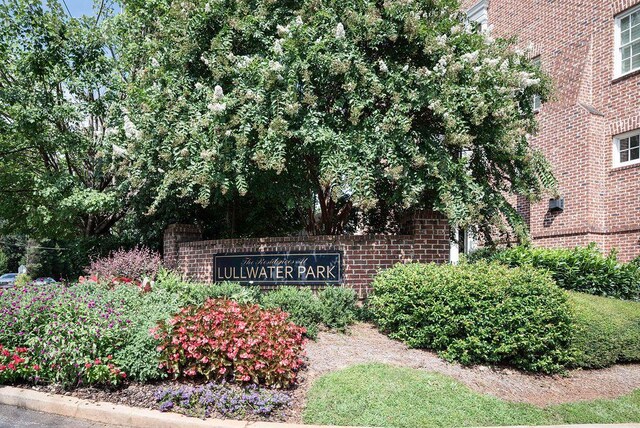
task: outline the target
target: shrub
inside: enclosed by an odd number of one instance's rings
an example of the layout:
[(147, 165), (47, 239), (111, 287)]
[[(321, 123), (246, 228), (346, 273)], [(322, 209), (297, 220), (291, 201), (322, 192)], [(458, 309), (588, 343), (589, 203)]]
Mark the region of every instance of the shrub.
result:
[(165, 378), (167, 375), (165, 371), (159, 368), (160, 352), (156, 349), (161, 343), (150, 334), (150, 330), (155, 327), (159, 321), (168, 320), (182, 305), (180, 297), (177, 293), (172, 293), (156, 287), (152, 292), (142, 294), (134, 287), (121, 287), (109, 292), (112, 299), (122, 302), (129, 321), (122, 344), (113, 352), (114, 360), (127, 374), (131, 379), (144, 382)]
[(191, 305), (198, 305), (203, 303), (207, 300), (213, 298), (221, 298), (233, 300), (245, 304), (251, 304), (259, 302), (261, 292), (259, 286), (243, 286), (237, 283), (223, 282), (222, 283), (208, 284), (187, 283), (183, 284), (183, 288), (178, 292), (184, 306)]
[(525, 370), (544, 372), (560, 372), (571, 360), (570, 344), (572, 328), (566, 293), (556, 287), (549, 275), (530, 267), (511, 269), (501, 264), (480, 262), (476, 264), (447, 265), (425, 264), (398, 265), (379, 274), (374, 280), (370, 306), (380, 328), (411, 346), (437, 350), (445, 359), (458, 361), (464, 364), (483, 363), (508, 363)]
[(9, 263), (9, 258), (6, 254), (1, 248), (0, 250), (0, 272), (4, 273), (7, 271)]
[(307, 336), (311, 338), (317, 338), (319, 324), (322, 322), (323, 314), (322, 306), (319, 301), (310, 289), (306, 288), (299, 289), (291, 286), (285, 286), (265, 294), (262, 298), (261, 302), (262, 306), (268, 309), (281, 309), (289, 314), (291, 321), (300, 326), (305, 327)]
[(357, 300), (357, 296), (354, 290), (340, 287), (328, 287), (318, 294), (319, 299), (321, 306), (322, 323), (329, 328), (343, 331), (356, 320), (358, 310), (356, 304)]
[(243, 286), (237, 283), (227, 282), (208, 284), (193, 283), (187, 280), (183, 280), (179, 273), (162, 268), (158, 273), (155, 285), (156, 289), (179, 294), (183, 306), (202, 304), (208, 299), (213, 298), (225, 298), (237, 301), (241, 303), (259, 303), (261, 292), (259, 286)]
[(195, 386), (185, 385), (160, 389), (156, 392), (155, 397), (161, 411), (173, 410), (193, 416), (206, 417), (219, 416), (239, 419), (248, 416), (271, 416), (286, 409), (290, 404), (292, 400), (291, 396), (285, 392), (261, 388), (254, 385), (249, 385), (242, 388), (224, 382), (222, 383), (208, 383), (202, 386)]
[(23, 287), (28, 284), (32, 282), (32, 278), (29, 275), (25, 274), (19, 274), (16, 278), (14, 285), (16, 287)]
[(575, 365), (579, 367), (598, 368), (609, 366), (616, 363), (633, 362), (640, 362), (640, 303), (600, 297), (571, 292), (569, 296), (569, 302), (575, 315), (575, 332), (572, 344), (577, 351)]
[(615, 251), (606, 256), (600, 253), (594, 243), (586, 247), (578, 247), (571, 249), (561, 249), (533, 248), (522, 246), (511, 248), (496, 252), (491, 258), (513, 267), (527, 264), (539, 268), (549, 270), (557, 284), (564, 289), (582, 292), (595, 295), (608, 296), (626, 299), (640, 299), (640, 266), (633, 263), (622, 264), (617, 261)]
[(162, 354), (161, 366), (176, 377), (181, 376), (192, 377), (201, 375), (210, 380), (232, 379), (237, 382), (250, 382), (278, 387), (287, 387), (295, 383), (296, 373), (303, 363), (304, 328), (299, 327), (288, 320), (288, 315), (281, 311), (272, 311), (262, 310), (256, 305), (243, 305), (230, 300), (210, 299), (202, 307), (190, 306), (183, 309), (168, 322), (159, 322), (156, 336), (161, 342), (159, 350)]
[(147, 277), (153, 280), (162, 265), (160, 255), (156, 252), (146, 248), (139, 247), (129, 250), (120, 249), (111, 253), (105, 257), (93, 260), (90, 265), (86, 269), (87, 274), (91, 275), (95, 275), (98, 279), (110, 282), (117, 278), (127, 278), (140, 281)]

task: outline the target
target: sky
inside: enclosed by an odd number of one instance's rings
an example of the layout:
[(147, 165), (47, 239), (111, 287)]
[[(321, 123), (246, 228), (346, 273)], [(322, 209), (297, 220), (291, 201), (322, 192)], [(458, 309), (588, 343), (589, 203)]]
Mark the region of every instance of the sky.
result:
[(94, 3), (93, 0), (64, 0), (64, 2), (61, 0), (61, 3), (63, 7), (66, 5), (71, 15), (75, 17), (79, 17), (83, 15), (95, 16), (97, 12), (93, 7)]
[[(77, 17), (84, 15), (95, 15), (93, 8), (93, 0), (65, 0), (68, 8), (72, 16)], [(64, 6), (64, 2), (62, 5)]]

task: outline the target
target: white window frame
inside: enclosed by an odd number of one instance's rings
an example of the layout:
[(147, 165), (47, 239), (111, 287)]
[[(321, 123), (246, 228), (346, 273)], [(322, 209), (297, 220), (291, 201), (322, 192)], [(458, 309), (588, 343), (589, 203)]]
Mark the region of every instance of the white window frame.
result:
[(640, 163), (640, 158), (623, 162), (620, 161), (620, 141), (623, 139), (630, 138), (636, 136), (640, 136), (640, 129), (636, 130), (615, 136), (613, 140), (613, 164), (614, 168), (632, 165)]
[(481, 0), (467, 11), (467, 16), (470, 21), (480, 23), (480, 29), (484, 31), (488, 28), (488, 12), (489, 0)]
[(633, 69), (633, 68), (626, 72), (622, 73), (622, 57), (621, 46), (622, 42), (621, 25), (621, 21), (628, 16), (637, 12), (640, 12), (640, 4), (631, 9), (615, 17), (615, 32), (614, 55), (614, 78), (618, 78), (637, 71), (640, 70), (640, 67)]
[[(452, 240), (450, 242), (450, 251), (449, 260), (451, 264), (458, 264), (460, 260), (460, 248), (459, 243), (461, 238), (460, 235), (460, 229), (456, 228), (453, 232)], [(477, 242), (473, 234), (470, 229), (466, 229), (462, 237), (464, 250), (464, 255), (469, 255), (477, 249)]]

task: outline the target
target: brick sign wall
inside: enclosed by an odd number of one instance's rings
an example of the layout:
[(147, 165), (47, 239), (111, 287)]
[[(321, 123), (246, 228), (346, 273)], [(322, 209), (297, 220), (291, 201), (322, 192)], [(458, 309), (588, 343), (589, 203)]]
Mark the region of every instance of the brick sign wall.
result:
[[(416, 214), (407, 224), (407, 233), (402, 235), (352, 235), (239, 239), (211, 240), (201, 240), (201, 233), (196, 226), (176, 224), (171, 225), (166, 229), (164, 237), (164, 260), (167, 265), (176, 269), (188, 277), (201, 282), (214, 282), (214, 258), (215, 254), (236, 253), (262, 253), (318, 251), (341, 251), (343, 267), (343, 284), (356, 290), (361, 298), (365, 295), (375, 274), (381, 269), (388, 268), (399, 262), (405, 263), (413, 261), (428, 262), (446, 262), (449, 258), (449, 226), (445, 218), (434, 212), (423, 211)], [(271, 288), (275, 285), (264, 285), (263, 288)]]

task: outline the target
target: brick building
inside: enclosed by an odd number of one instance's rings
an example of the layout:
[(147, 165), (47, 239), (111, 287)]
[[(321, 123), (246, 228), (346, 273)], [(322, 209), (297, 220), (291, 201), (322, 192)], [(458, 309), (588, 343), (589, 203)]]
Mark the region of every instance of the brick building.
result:
[(462, 0), (462, 6), (472, 19), (492, 28), (493, 35), (506, 37), (517, 36), (520, 47), (533, 47), (532, 56), (554, 80), (554, 99), (539, 106), (539, 132), (532, 140), (533, 145), (542, 149), (553, 166), (565, 208), (561, 211), (551, 211), (549, 201), (532, 205), (518, 200), (518, 207), (527, 219), (535, 245), (554, 247), (581, 245), (595, 242), (604, 250), (618, 248), (620, 260), (630, 260), (640, 254), (640, 0)]

